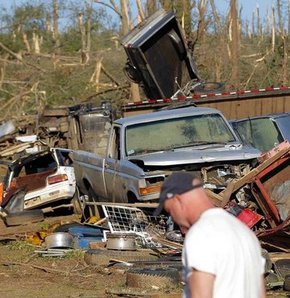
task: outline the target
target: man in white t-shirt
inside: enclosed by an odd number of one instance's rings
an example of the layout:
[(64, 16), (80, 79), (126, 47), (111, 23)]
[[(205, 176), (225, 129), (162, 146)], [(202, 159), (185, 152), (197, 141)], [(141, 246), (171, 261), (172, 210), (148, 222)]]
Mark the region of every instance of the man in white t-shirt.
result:
[(261, 248), (258, 240), (255, 235), (246, 225), (223, 209), (215, 207), (208, 197), (199, 179), (186, 172), (179, 172), (171, 175), (164, 182), (161, 189), (159, 205), (153, 215), (159, 215), (163, 209), (169, 213), (174, 221), (186, 235), (184, 243), (182, 261), (183, 261), (185, 284), (184, 297), (199, 298), (211, 297), (218, 298), (257, 298), (266, 297), (263, 277), (265, 261), (261, 254)]

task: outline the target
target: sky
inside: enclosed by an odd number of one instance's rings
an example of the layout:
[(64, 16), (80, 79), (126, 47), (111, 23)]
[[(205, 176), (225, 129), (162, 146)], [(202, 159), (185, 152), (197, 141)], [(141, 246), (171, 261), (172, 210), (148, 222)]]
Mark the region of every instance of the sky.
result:
[[(259, 8), (261, 18), (267, 14), (267, 11), (270, 11), (273, 4), (277, 0), (237, 0), (239, 1), (239, 5), (243, 7), (242, 14), (242, 18), (245, 19), (251, 20), (252, 16), (252, 14), (256, 9), (258, 6)], [(9, 8), (13, 5), (18, 5), (22, 3), (26, 3), (29, 2), (28, 0), (0, 0), (0, 6), (8, 9)], [(219, 12), (222, 13), (222, 12), (227, 10), (228, 9), (230, 0), (215, 0), (216, 6)], [(42, 2), (39, 0), (30, 0), (30, 2), (31, 3), (36, 2)], [(104, 3), (109, 3), (109, 0), (103, 0)], [(130, 1), (133, 3), (136, 1), (132, 0)], [(45, 0), (50, 2), (52, 1), (50, 0)]]

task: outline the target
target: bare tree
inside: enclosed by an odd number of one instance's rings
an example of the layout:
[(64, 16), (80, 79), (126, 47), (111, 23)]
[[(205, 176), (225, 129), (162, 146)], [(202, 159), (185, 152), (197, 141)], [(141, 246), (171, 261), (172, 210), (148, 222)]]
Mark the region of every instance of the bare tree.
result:
[(277, 8), (278, 24), (280, 33), (283, 32), (283, 21), (282, 14), (281, 9), (282, 11), (282, 5), (280, 0), (277, 0)]
[(288, 4), (287, 2), (288, 5), (287, 6), (288, 20), (287, 19), (288, 25), (288, 34), (290, 34), (290, 0), (288, 0)]
[[(99, 3), (105, 5), (114, 11), (118, 14), (121, 20), (121, 34), (124, 35), (128, 33), (132, 26), (129, 18), (128, 9), (128, 4), (127, 0), (120, 0), (120, 7), (117, 6), (114, 0), (110, 0), (110, 5), (102, 3), (97, 0), (94, 0), (94, 2)], [(130, 91), (131, 89), (131, 96), (134, 101), (140, 101), (140, 95), (139, 88), (138, 84), (132, 82), (130, 86), (131, 86)]]
[(52, 0), (53, 12), (53, 34), (54, 48), (54, 52), (55, 54), (59, 54), (60, 52), (60, 41), (58, 24), (59, 22), (59, 13), (58, 0)]
[(142, 6), (141, 0), (136, 0), (136, 2), (138, 10), (138, 16), (140, 21), (143, 21), (145, 18), (145, 14), (144, 10)]
[(147, 15), (150, 15), (157, 10), (157, 0), (147, 0), (146, 3), (146, 11)]
[(276, 21), (275, 14), (275, 9), (276, 8), (272, 7), (272, 31), (271, 29), (272, 35), (272, 50), (273, 54), (275, 50), (276, 38), (276, 29), (275, 25)]
[(86, 6), (86, 14), (87, 18), (86, 25), (86, 51), (89, 55), (91, 48), (91, 25), (92, 7), (92, 1), (90, 0), (90, 3), (86, 2), (88, 1), (85, 2)]
[(239, 22), (237, 8), (237, 1), (235, 0), (231, 0), (230, 5), (230, 11), (229, 38), (230, 57), (231, 63), (231, 75), (230, 80), (231, 84), (235, 87), (239, 87), (239, 68), (238, 64), (240, 56), (240, 49)]
[(78, 21), (79, 29), (81, 36), (81, 64), (86, 64), (86, 63), (88, 60), (88, 54), (86, 50), (86, 40), (85, 27), (83, 23), (83, 13), (80, 12), (78, 16)]
[(199, 43), (202, 44), (204, 43), (204, 39), (206, 31), (207, 24), (206, 15), (207, 4), (207, 0), (200, 0), (197, 6), (199, 13), (199, 17), (197, 35), (197, 40), (199, 40)]
[(218, 34), (221, 34), (222, 32), (222, 30), (221, 21), (216, 9), (215, 2), (214, 0), (210, 0), (211, 9), (214, 17), (215, 22), (215, 26), (217, 29)]

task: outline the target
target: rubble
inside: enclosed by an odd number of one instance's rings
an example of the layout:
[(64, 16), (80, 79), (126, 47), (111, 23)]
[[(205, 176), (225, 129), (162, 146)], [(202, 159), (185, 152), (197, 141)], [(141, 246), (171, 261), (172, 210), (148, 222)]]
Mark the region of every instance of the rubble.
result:
[[(0, 238), (4, 241), (25, 240), (35, 248), (34, 253), (42, 257), (64, 258), (67, 254), (77, 251), (81, 251), (84, 264), (109, 275), (114, 270), (120, 270), (127, 275), (122, 290), (110, 288), (106, 293), (122, 295), (148, 294), (148, 290), (159, 291), (165, 288), (178, 288), (180, 284), (181, 260), (183, 236), (166, 215), (152, 217), (152, 210), (156, 207), (156, 203), (107, 203), (94, 201), (92, 193), (86, 196), (79, 193), (74, 177), (73, 161), (70, 154), (73, 150), (83, 150), (90, 153), (86, 158), (91, 166), (91, 153), (105, 152), (105, 147), (114, 114), (109, 104), (103, 103), (99, 108), (88, 105), (79, 105), (71, 107), (45, 108), (39, 117), (28, 118), (20, 123), (10, 120), (0, 125), (0, 149), (1, 167), (6, 174), (0, 189), (1, 214), (6, 224), (0, 234)], [(256, 165), (252, 161), (244, 167), (237, 166), (236, 162), (244, 158), (245, 152), (237, 159), (232, 160), (229, 156), (232, 149), (226, 152), (219, 164), (204, 165), (201, 174), (213, 182), (206, 192), (217, 207), (224, 208), (242, 221), (255, 232), (262, 245), (267, 263), (265, 278), (268, 289), (289, 290), (290, 258), (290, 202), (289, 198), (290, 182), (289, 162), (290, 158), (290, 144), (286, 140), (272, 150), (261, 155)], [(153, 75), (149, 68), (154, 68), (155, 64), (146, 64), (142, 78), (146, 94), (158, 101), (158, 97), (170, 97), (189, 96), (197, 90), (201, 82), (194, 65), (189, 56), (185, 55), (186, 49), (173, 15), (169, 13), (167, 23), (159, 19), (160, 26), (173, 25), (175, 30), (162, 38), (170, 40), (168, 46), (182, 58), (178, 63), (183, 67), (179, 68), (185, 75), (171, 75), (168, 85), (168, 73), (164, 72), (160, 80), (147, 76), (147, 72)], [(45, 215), (64, 207), (82, 212), (82, 219), (44, 229), (36, 226), (34, 222), (45, 224), (48, 217)], [(130, 59), (127, 65), (127, 71), (131, 72), (131, 79), (138, 81), (138, 74), (133, 72), (135, 56), (134, 48), (141, 48), (147, 41), (139, 36), (133, 48), (129, 41), (135, 34), (129, 34), (123, 41)], [(97, 217), (98, 213), (87, 216), (86, 210), (88, 206), (94, 206), (96, 210), (101, 208), (103, 218)], [(41, 266), (30, 265), (40, 270), (56, 273), (53, 269)], [(180, 163), (175, 170), (195, 170)], [(158, 83), (153, 91), (149, 84), (152, 80)], [(218, 149), (210, 158), (216, 162), (216, 155), (222, 150)], [(207, 151), (203, 148), (199, 158), (204, 159)], [(43, 188), (49, 188), (47, 197), (43, 197)], [(230, 172), (227, 159), (234, 162)], [(67, 188), (56, 188), (67, 181)], [(65, 172), (58, 172), (60, 167), (67, 168)], [(30, 266), (24, 263), (13, 263), (23, 266)], [(111, 172), (118, 162), (113, 162)], [(135, 167), (142, 163), (135, 160)], [(136, 147), (142, 138), (136, 140)], [(166, 175), (171, 171), (169, 166)], [(180, 155), (184, 159), (184, 151)], [(148, 163), (148, 169), (153, 164)], [(60, 272), (68, 275), (70, 272)], [(162, 159), (165, 154), (161, 151)], [(17, 229), (11, 230), (15, 225)]]

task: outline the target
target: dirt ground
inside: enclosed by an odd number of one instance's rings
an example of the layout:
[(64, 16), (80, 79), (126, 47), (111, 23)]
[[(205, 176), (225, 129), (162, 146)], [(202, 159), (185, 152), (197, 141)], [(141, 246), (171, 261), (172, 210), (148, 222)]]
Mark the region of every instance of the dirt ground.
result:
[(102, 268), (86, 264), (84, 261), (84, 251), (76, 250), (63, 257), (42, 257), (34, 252), (42, 248), (24, 241), (25, 238), (46, 227), (67, 223), (76, 220), (75, 216), (66, 216), (46, 219), (42, 222), (16, 227), (6, 227), (2, 220), (0, 222), (0, 278), (1, 282), (0, 293), (0, 298), (35, 297), (109, 297), (150, 297), (154, 298), (167, 297), (180, 297), (182, 289), (178, 288), (174, 293), (169, 293), (165, 291), (160, 292), (157, 290), (152, 291), (136, 289), (127, 289), (125, 285), (126, 279), (125, 269), (119, 268)]
[[(126, 280), (125, 268), (119, 267), (101, 268), (84, 263), (84, 252), (79, 250), (73, 251), (66, 256), (61, 258), (57, 257), (42, 257), (33, 252), (40, 248), (22, 240), (26, 237), (41, 229), (45, 226), (49, 226), (56, 223), (66, 223), (77, 219), (69, 215), (69, 217), (63, 217), (51, 218), (42, 222), (19, 227), (12, 227), (7, 228), (1, 220), (0, 225), (0, 278), (1, 282), (0, 293), (0, 297), (4, 298), (31, 297), (80, 297), (84, 298), (93, 297), (133, 297), (170, 298), (181, 297), (182, 290), (182, 286), (175, 289), (155, 290), (128, 289), (125, 284)], [(267, 297), (290, 297), (290, 293), (276, 291), (267, 293)]]

